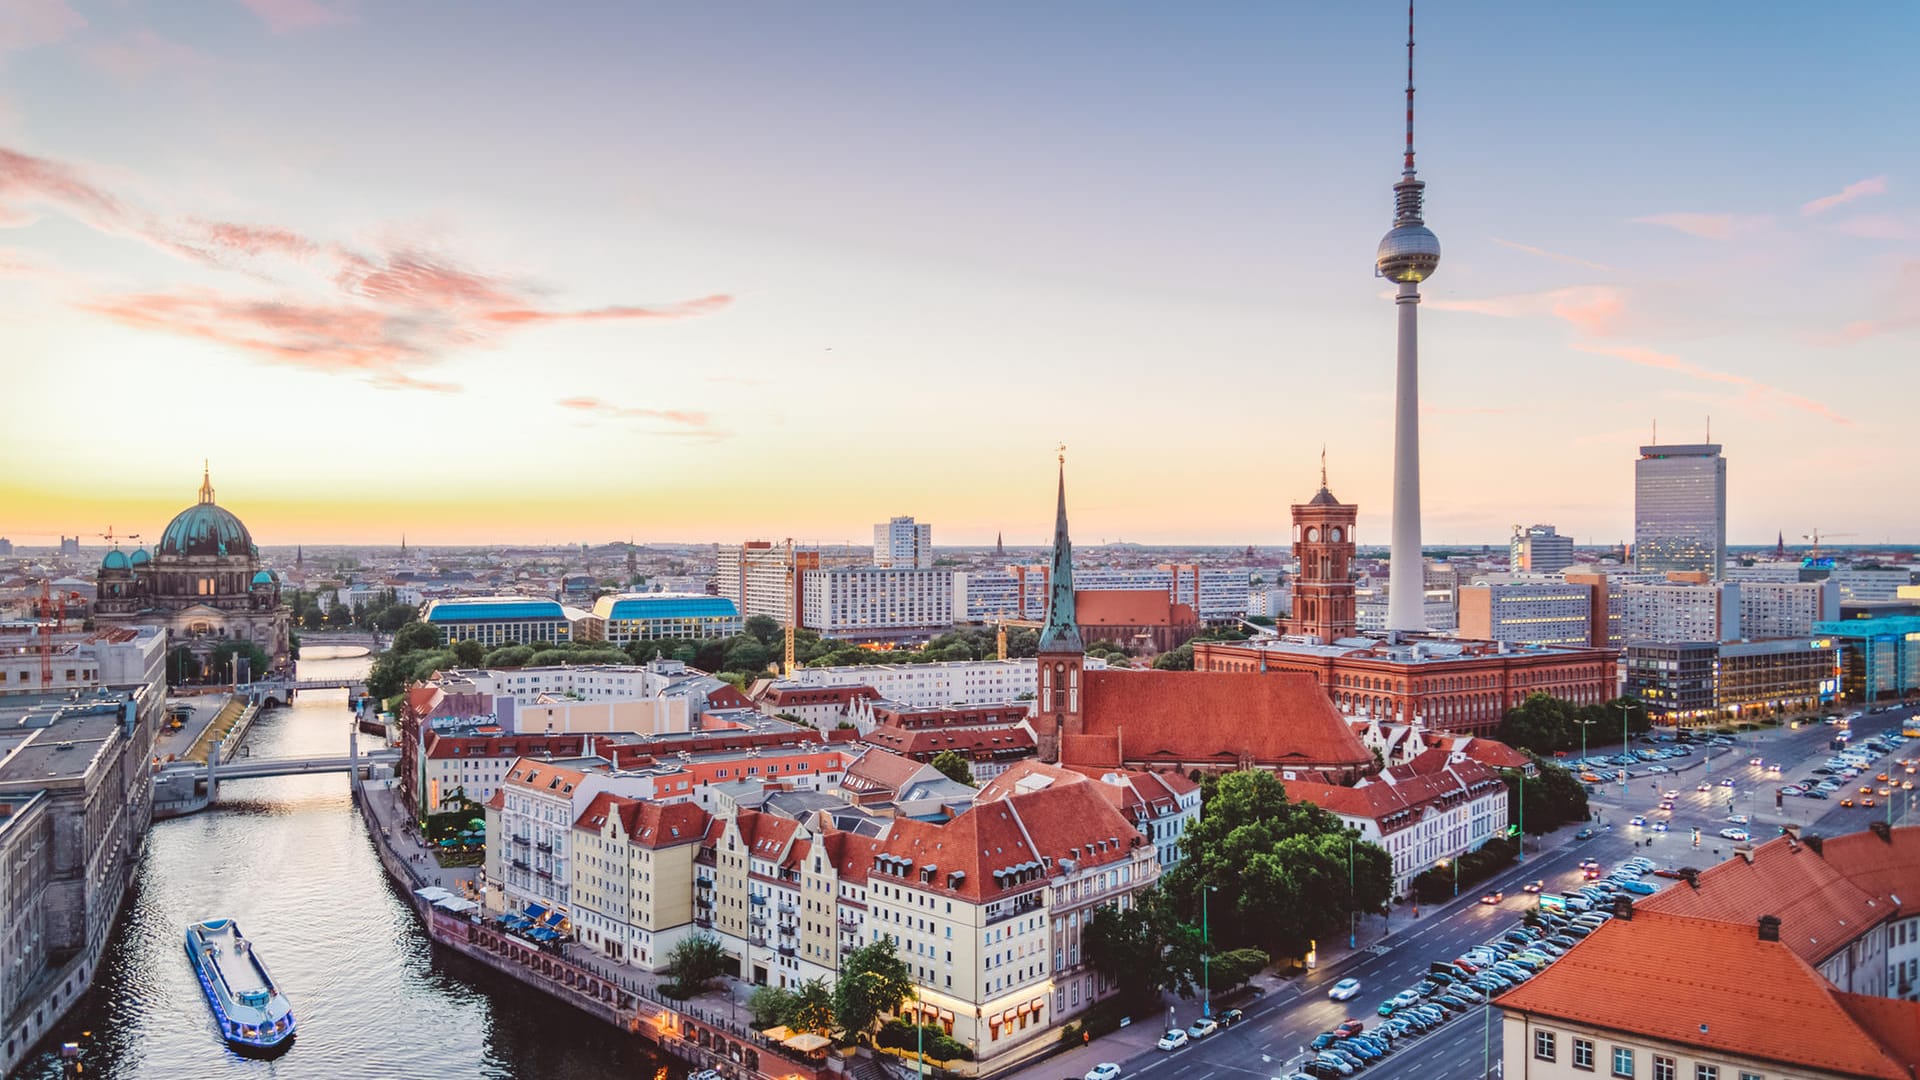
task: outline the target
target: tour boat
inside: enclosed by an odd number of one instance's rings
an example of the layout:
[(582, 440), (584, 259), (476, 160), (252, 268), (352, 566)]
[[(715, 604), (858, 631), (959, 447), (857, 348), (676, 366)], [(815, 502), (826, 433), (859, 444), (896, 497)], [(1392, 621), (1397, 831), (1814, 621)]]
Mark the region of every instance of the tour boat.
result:
[(279, 991), (267, 969), (232, 919), (212, 919), (190, 925), (186, 931), (186, 951), (225, 1040), (236, 1050), (259, 1052), (276, 1050), (293, 1038), (296, 1026), (289, 1000)]

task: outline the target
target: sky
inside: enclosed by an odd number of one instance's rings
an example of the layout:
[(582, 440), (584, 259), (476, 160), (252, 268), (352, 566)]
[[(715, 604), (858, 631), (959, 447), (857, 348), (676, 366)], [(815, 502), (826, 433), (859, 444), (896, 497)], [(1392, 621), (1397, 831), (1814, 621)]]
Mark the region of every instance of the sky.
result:
[[(1094, 4), (383, 4), (365, 0), (0, 0), (0, 463), (0, 536), (155, 535), (198, 488), (202, 465), (261, 545), (778, 539), (863, 542), (894, 513), (933, 522), (935, 544), (1044, 543), (1051, 531), (1056, 446), (1065, 443), (1074, 534), (1084, 542), (1284, 544), (1290, 503), (1311, 497), (1324, 445), (1333, 492), (1360, 507), (1360, 542), (1386, 540), (1391, 489), (1394, 310), (1371, 255), (1390, 222), (1403, 128), (1405, 10), (1391, 3)], [(1920, 176), (1909, 68), (1920, 39), (1920, 5), (1538, 4), (1459, 1), (1422, 8), (1416, 71), (1418, 164), (1444, 257), (1420, 308), (1424, 532), (1427, 543), (1500, 543), (1516, 523), (1550, 522), (1587, 544), (1631, 538), (1633, 462), (1641, 443), (1716, 440), (1727, 448), (1731, 541), (1749, 544), (1813, 532), (1863, 543), (1920, 539), (1911, 420), (1920, 351)]]

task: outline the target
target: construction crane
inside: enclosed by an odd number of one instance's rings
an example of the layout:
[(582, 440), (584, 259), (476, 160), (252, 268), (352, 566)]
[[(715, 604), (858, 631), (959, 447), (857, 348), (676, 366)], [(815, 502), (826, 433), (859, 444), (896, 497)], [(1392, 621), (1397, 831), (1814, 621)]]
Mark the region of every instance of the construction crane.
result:
[(1006, 611), (1002, 610), (996, 613), (997, 631), (996, 637), (997, 651), (997, 658), (1003, 661), (1008, 658), (1008, 641), (1006, 627)]
[(1811, 541), (1812, 545), (1810, 557), (1817, 560), (1820, 556), (1820, 547), (1823, 536), (1830, 538), (1844, 536), (1848, 537), (1858, 535), (1852, 532), (1830, 532), (1824, 533), (1816, 527), (1811, 534), (1803, 534), (1802, 539)]
[(42, 691), (50, 691), (52, 686), (52, 647), (54, 635), (64, 631), (65, 606), (68, 600), (85, 600), (78, 592), (55, 593), (51, 589), (51, 578), (42, 579), (40, 593), (35, 603), (41, 672)]

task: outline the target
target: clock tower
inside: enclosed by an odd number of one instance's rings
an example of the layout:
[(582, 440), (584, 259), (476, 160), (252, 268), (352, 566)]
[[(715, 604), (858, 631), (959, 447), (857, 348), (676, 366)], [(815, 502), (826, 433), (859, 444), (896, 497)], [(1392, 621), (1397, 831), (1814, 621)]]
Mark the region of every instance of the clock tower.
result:
[(1289, 633), (1314, 637), (1325, 643), (1357, 633), (1355, 587), (1350, 577), (1355, 550), (1354, 529), (1358, 505), (1340, 503), (1327, 486), (1324, 451), (1322, 452), (1321, 487), (1308, 503), (1292, 505), (1293, 551), (1300, 565), (1292, 592), (1292, 616), (1288, 624)]

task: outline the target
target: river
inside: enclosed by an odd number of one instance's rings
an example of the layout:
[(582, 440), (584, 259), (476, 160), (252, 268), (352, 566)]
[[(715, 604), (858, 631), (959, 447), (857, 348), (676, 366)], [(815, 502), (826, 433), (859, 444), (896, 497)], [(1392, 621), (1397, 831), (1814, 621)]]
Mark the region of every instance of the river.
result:
[[(87, 1076), (160, 1080), (239, 1077), (331, 1080), (348, 1077), (628, 1080), (639, 1076), (665, 1080), (667, 1063), (639, 1042), (542, 995), (521, 989), (463, 958), (432, 949), (414, 914), (387, 879), (350, 797), (347, 777), (342, 774), (223, 782), (215, 809), (153, 825), (139, 878), (92, 989), (59, 1029), (57, 1039), (83, 1042)], [(186, 924), (216, 915), (235, 917), (293, 1003), (300, 1030), (291, 1049), (272, 1062), (240, 1058), (222, 1043), (183, 950)], [(254, 754), (273, 757), (343, 752), (349, 730), (345, 691), (318, 691), (262, 716), (246, 739)], [(315, 646), (299, 664), (305, 679), (363, 675), (369, 662), (354, 649)], [(62, 1075), (56, 1055), (43, 1052), (14, 1075), (49, 1080)]]

